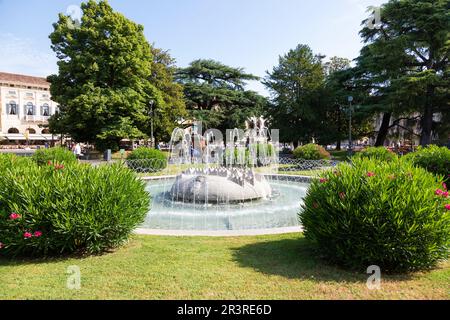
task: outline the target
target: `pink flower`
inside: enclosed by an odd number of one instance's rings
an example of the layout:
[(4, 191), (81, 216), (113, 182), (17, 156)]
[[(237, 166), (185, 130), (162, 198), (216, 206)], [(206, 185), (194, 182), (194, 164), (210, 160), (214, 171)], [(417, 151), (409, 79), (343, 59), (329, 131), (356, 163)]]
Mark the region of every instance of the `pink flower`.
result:
[(447, 191), (445, 191), (438, 189), (435, 191), (435, 195), (442, 196), (445, 198), (447, 198), (449, 196), (449, 192)]
[(446, 204), (445, 207), (447, 210), (450, 210), (450, 204)]
[(52, 165), (52, 161), (48, 161), (47, 164), (47, 165), (51, 166)]
[(4, 246), (4, 245), (1, 241), (0, 243), (0, 248), (1, 250)]
[(375, 173), (371, 172), (368, 172), (367, 175), (367, 177), (371, 177), (375, 176)]
[(329, 180), (325, 178), (321, 178), (319, 181), (321, 182), (319, 183), (325, 183)]
[(29, 232), (25, 232), (23, 235), (25, 239), (31, 238), (32, 236), (33, 235)]
[(444, 190), (447, 190), (447, 186), (445, 182), (443, 182), (442, 185)]
[(339, 195), (340, 198), (343, 199), (344, 199), (346, 195), (345, 192), (340, 192)]
[(33, 235), (35, 236), (33, 237), (41, 237), (42, 236), (42, 232), (40, 231), (35, 231)]
[(9, 217), (11, 220), (16, 220), (21, 218), (21, 215), (20, 215), (16, 213), (11, 213)]

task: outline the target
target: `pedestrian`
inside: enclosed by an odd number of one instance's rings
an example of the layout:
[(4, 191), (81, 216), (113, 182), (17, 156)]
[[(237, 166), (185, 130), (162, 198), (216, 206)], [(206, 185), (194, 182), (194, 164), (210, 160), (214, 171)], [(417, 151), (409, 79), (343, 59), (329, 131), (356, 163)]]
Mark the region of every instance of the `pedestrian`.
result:
[(74, 147), (73, 151), (78, 160), (80, 160), (82, 155), (81, 147), (80, 143), (76, 143)]

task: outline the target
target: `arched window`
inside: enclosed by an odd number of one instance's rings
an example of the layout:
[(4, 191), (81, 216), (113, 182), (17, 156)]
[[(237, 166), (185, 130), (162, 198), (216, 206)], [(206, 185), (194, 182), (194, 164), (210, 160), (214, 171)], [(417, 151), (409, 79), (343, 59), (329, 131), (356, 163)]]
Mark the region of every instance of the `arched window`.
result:
[(18, 134), (19, 132), (20, 131), (16, 128), (10, 128), (8, 131), (9, 134)]
[(50, 134), (50, 133), (49, 129), (43, 129), (41, 133), (44, 134)]
[(14, 101), (10, 101), (10, 104), (9, 102), (7, 113), (10, 115), (17, 115), (17, 105)]
[(29, 134), (36, 134), (36, 130), (32, 128), (27, 128), (26, 131), (28, 131)]
[(46, 103), (42, 105), (42, 110), (41, 112), (42, 116), (46, 116), (46, 117), (50, 116), (50, 108), (48, 104)]
[(26, 115), (34, 115), (34, 107), (33, 103), (29, 102), (26, 105)]

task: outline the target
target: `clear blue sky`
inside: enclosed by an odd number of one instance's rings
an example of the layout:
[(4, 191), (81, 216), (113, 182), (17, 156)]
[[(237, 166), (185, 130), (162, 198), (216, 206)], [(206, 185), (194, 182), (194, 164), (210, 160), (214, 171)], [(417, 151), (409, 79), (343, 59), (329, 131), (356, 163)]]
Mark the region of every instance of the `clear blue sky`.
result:
[[(252, 73), (261, 77), (277, 63), (278, 57), (300, 43), (307, 44), (316, 52), (330, 57), (335, 55), (352, 59), (357, 56), (362, 45), (358, 33), (361, 21), (367, 17), (366, 8), (371, 5), (380, 5), (387, 0), (149, 0), (109, 0), (115, 10), (145, 27), (145, 34), (149, 42), (154, 43), (159, 47), (169, 50), (179, 66), (187, 66), (193, 59), (204, 58), (213, 58), (231, 66), (242, 67)], [(80, 0), (0, 0), (0, 71), (20, 73), (39, 76), (45, 76), (56, 72), (56, 59), (50, 48), (49, 35), (59, 12), (65, 13), (70, 5), (80, 5)], [(249, 84), (249, 88), (266, 94), (262, 85), (256, 82)]]

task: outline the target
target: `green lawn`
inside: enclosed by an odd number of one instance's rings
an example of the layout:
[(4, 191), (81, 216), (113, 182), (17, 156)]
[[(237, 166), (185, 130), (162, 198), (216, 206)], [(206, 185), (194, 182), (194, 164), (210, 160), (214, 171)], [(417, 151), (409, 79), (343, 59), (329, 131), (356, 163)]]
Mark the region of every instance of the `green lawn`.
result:
[[(316, 258), (300, 234), (224, 238), (135, 236), (130, 243), (114, 252), (100, 256), (51, 260), (0, 260), (0, 299), (380, 299), (449, 299), (450, 262), (443, 263), (435, 271), (407, 276), (383, 276), (381, 290), (369, 290), (366, 286), (367, 275), (349, 272), (325, 264)], [(81, 290), (66, 289), (67, 267), (77, 265), (81, 270)]]

